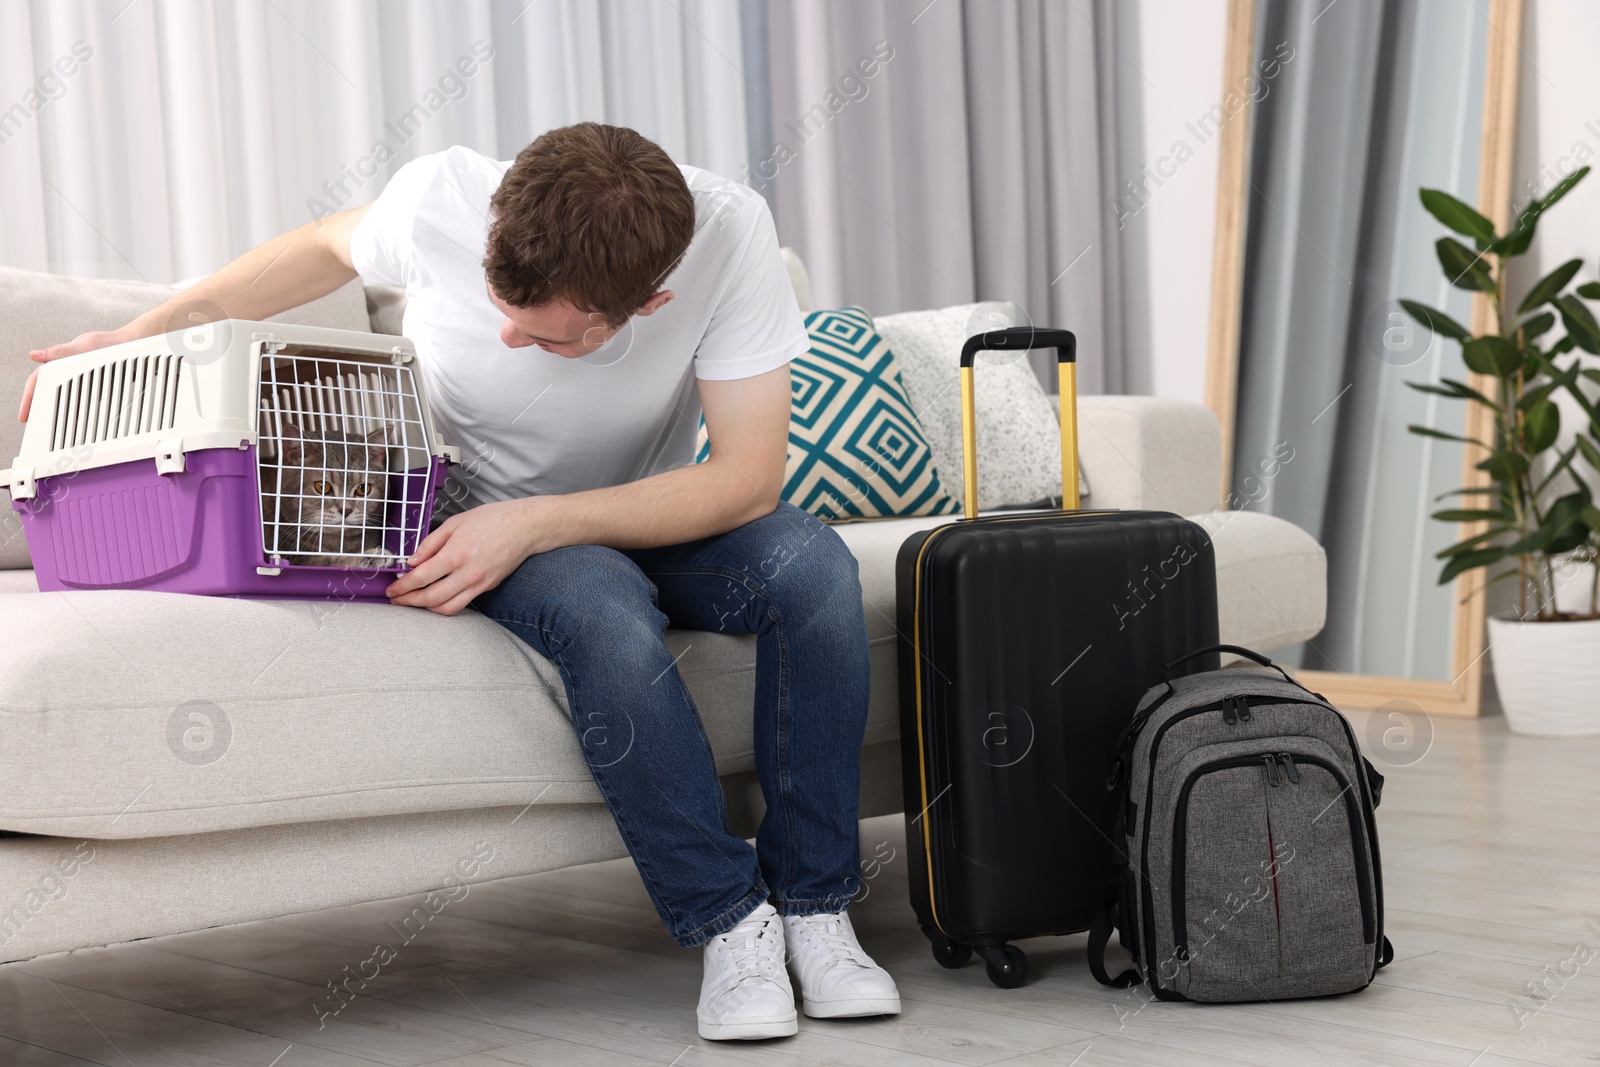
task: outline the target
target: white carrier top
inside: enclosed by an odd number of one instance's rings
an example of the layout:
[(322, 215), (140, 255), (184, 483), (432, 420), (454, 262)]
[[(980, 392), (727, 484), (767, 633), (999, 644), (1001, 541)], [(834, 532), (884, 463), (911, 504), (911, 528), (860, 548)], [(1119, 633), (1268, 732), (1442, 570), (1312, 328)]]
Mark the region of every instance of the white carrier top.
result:
[(412, 343), (401, 337), (315, 327), (230, 319), (154, 336), (42, 364), (20, 451), (0, 477), (15, 499), (33, 498), (37, 479), (133, 461), (153, 460), (161, 474), (185, 470), (184, 453), (205, 449), (260, 446), (263, 453), (274, 453), (283, 414), (292, 414), (303, 431), (336, 430), (363, 433), (385, 427), (401, 457), (401, 470), (425, 466), (434, 455), (458, 461), (457, 450), (443, 443), (436, 432)]

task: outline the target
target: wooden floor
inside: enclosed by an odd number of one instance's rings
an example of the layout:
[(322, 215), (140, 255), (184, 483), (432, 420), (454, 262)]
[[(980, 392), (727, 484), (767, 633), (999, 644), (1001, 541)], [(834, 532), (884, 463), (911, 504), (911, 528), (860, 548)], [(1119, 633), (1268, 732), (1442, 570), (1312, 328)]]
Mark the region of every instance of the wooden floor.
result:
[(1438, 720), (1432, 750), (1410, 767), (1383, 766), (1390, 779), (1379, 815), (1395, 963), (1364, 993), (1330, 1000), (1224, 1007), (1144, 1002), (1138, 991), (1102, 990), (1086, 974), (1082, 935), (1026, 942), (1034, 977), (1017, 991), (993, 988), (977, 963), (953, 973), (935, 965), (907, 907), (902, 825), (897, 817), (863, 824), (863, 855), (886, 857), (853, 914), (865, 945), (900, 981), (905, 1012), (894, 1020), (802, 1021), (798, 1037), (753, 1046), (700, 1042), (693, 1026), (701, 958), (667, 939), (630, 864), (611, 863), (482, 885), (438, 915), (357, 998), (319, 1028), (317, 1007), (333, 1008), (326, 984), (363, 965), (388, 924), (410, 912), (411, 902), (391, 901), (34, 960), (0, 968), (0, 1064), (301, 1067), (305, 1065), (593, 1065), (748, 1063), (779, 1065), (1137, 1065), (1556, 1064), (1600, 1063), (1600, 739), (1562, 742), (1515, 738), (1494, 718), (1478, 722)]

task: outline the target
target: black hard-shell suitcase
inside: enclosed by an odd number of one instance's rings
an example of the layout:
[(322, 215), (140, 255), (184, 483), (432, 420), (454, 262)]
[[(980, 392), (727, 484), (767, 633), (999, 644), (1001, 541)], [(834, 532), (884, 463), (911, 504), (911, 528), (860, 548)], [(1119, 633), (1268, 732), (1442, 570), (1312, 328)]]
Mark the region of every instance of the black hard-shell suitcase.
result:
[[(1078, 511), (1075, 337), (1069, 331), (1023, 327), (970, 337), (961, 355), (966, 518), (911, 536), (898, 552), (897, 565), (901, 734), (912, 905), (941, 965), (959, 968), (978, 951), (993, 983), (1009, 989), (1024, 982), (1028, 964), (1015, 939), (1088, 930), (1100, 905), (1117, 891), (1114, 796), (1105, 787), (1121, 733), (1145, 690), (1163, 680), (1163, 662), (1218, 641), (1215, 566), (1209, 537), (1199, 525), (1163, 512)], [(973, 362), (980, 349), (1056, 348), (1059, 367), (1065, 510), (977, 516)], [(1183, 673), (1218, 667), (1214, 653), (1189, 663)]]

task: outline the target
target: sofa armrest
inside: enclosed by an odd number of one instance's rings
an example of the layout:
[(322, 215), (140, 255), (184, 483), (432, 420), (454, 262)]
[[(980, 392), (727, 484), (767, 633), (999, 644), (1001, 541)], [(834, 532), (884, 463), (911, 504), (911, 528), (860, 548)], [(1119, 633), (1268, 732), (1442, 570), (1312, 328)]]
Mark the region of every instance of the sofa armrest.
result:
[(1079, 398), (1079, 450), (1090, 492), (1089, 507), (1165, 511), (1186, 516), (1209, 512), (1219, 507), (1221, 466), (1220, 427), (1212, 411), (1193, 402), (1169, 398), (1133, 396), (1085, 396)]

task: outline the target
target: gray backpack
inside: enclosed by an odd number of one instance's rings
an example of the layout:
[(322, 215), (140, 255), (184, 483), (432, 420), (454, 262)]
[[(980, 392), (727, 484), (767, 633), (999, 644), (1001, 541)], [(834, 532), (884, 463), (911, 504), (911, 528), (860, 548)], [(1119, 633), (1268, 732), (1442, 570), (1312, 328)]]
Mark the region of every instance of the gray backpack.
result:
[[(1384, 934), (1381, 874), (1374, 817), (1384, 779), (1360, 753), (1349, 721), (1323, 698), (1301, 686), (1264, 656), (1235, 646), (1202, 648), (1167, 665), (1167, 669), (1207, 652), (1226, 651), (1248, 658), (1271, 670), (1229, 668), (1188, 675), (1152, 687), (1143, 697), (1125, 735), (1107, 789), (1122, 795), (1116, 844), (1124, 865), (1120, 897), (1103, 908), (1090, 933), (1090, 969), (1103, 984), (1124, 987), (1144, 982), (1157, 999), (1211, 1002), (1263, 1001), (1343, 993), (1363, 989), (1394, 954)], [(1104, 951), (1114, 924), (1136, 968), (1113, 978), (1105, 972)]]

